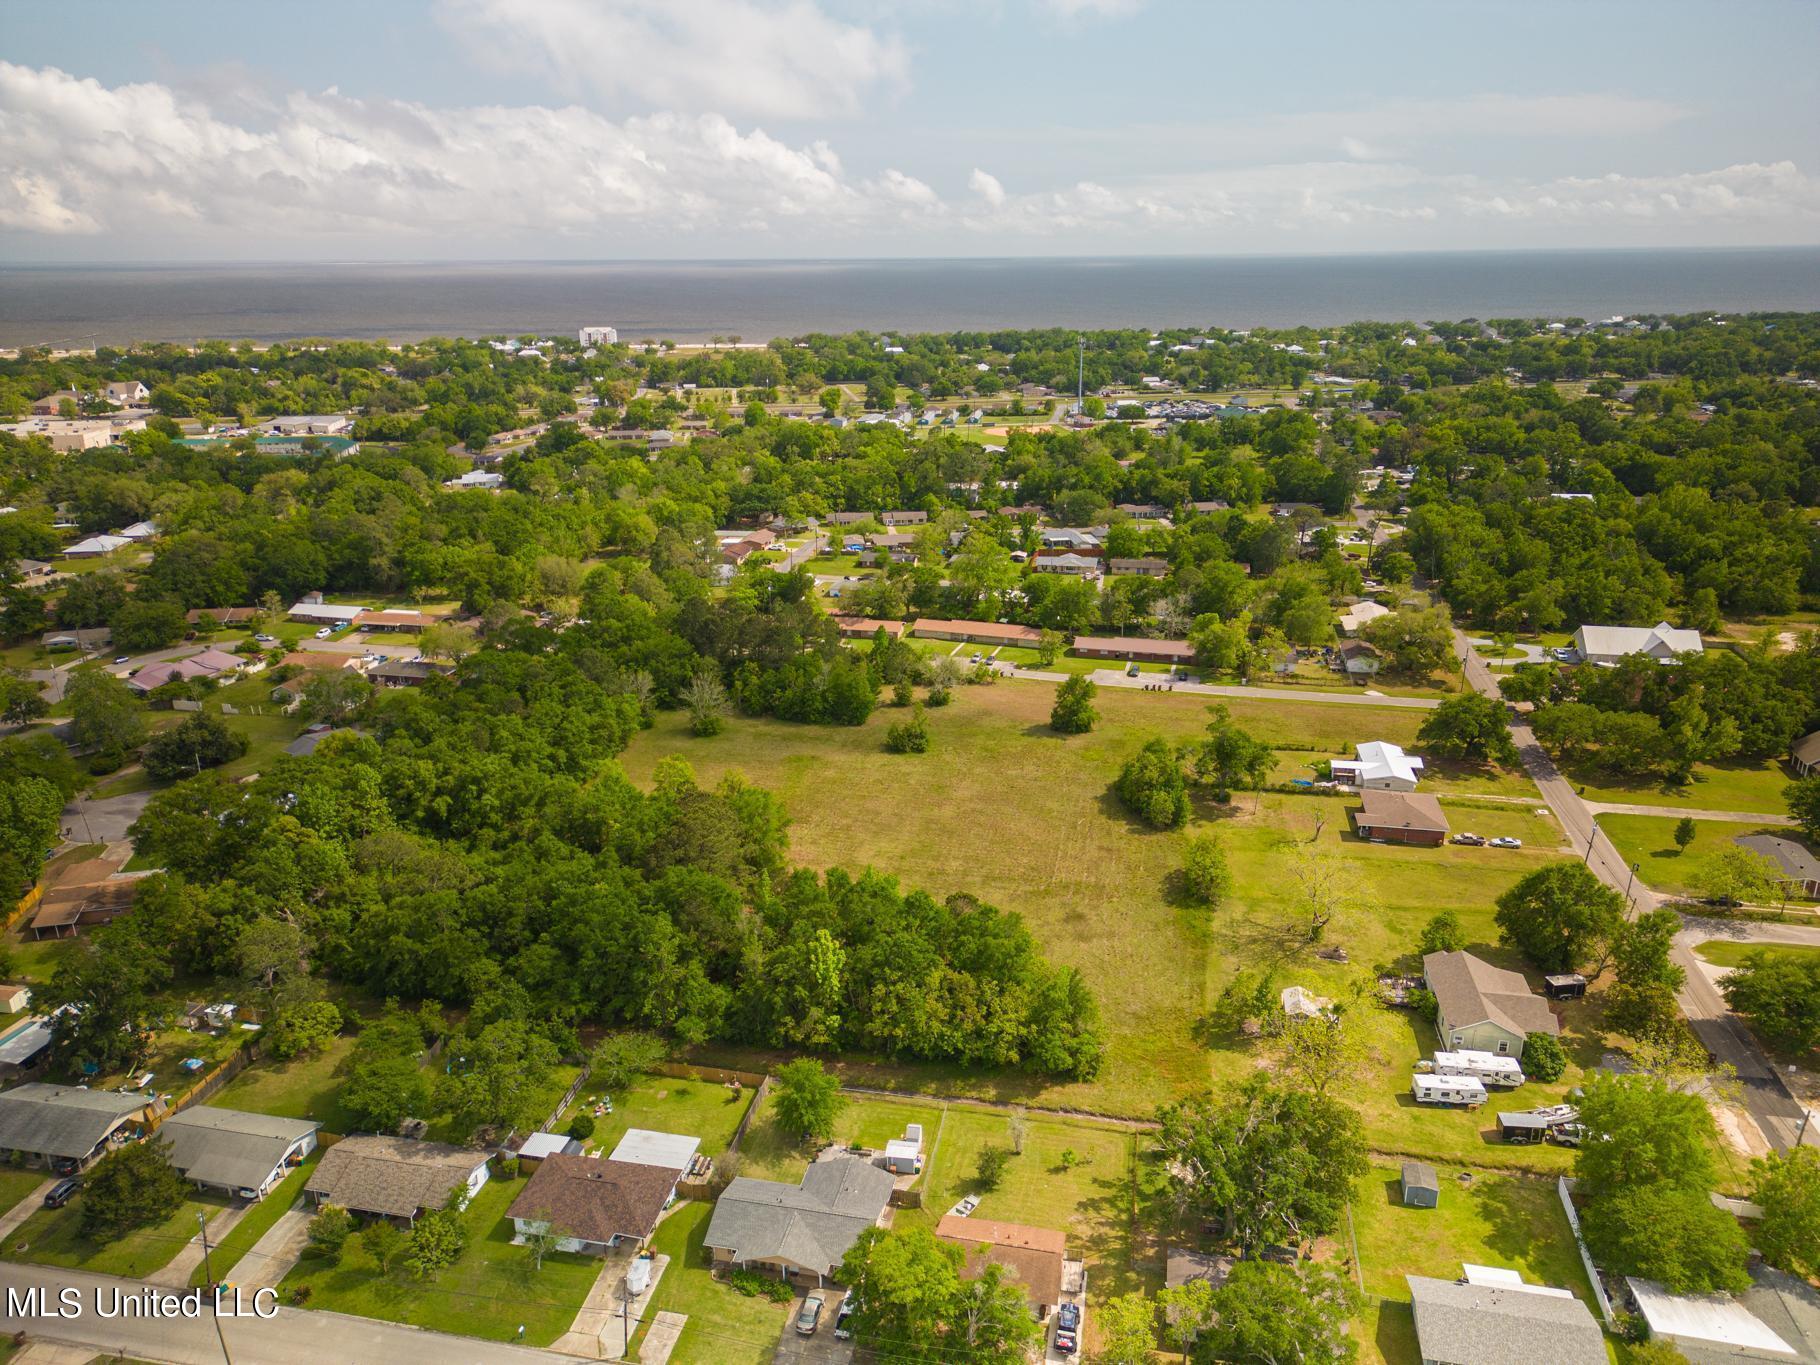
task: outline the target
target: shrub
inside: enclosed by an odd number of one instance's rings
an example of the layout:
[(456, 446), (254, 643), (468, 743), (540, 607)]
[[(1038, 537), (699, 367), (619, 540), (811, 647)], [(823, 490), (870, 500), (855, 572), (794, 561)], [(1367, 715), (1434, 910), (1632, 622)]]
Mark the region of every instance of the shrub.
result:
[(1216, 836), (1209, 834), (1202, 834), (1189, 839), (1184, 849), (1182, 870), (1183, 882), (1188, 894), (1199, 904), (1216, 908), (1231, 888), (1231, 877), (1223, 850)]
[(730, 1272), (727, 1278), (728, 1285), (743, 1296), (763, 1298), (775, 1303), (783, 1303), (794, 1299), (794, 1291), (787, 1282), (765, 1276), (753, 1271), (740, 1269)]
[(1466, 935), (1457, 914), (1450, 910), (1444, 910), (1431, 918), (1425, 925), (1418, 943), (1418, 952), (1424, 956), (1432, 953), (1462, 951), (1467, 945)]
[(1525, 1045), (1522, 1060), (1524, 1072), (1532, 1079), (1548, 1082), (1558, 1081), (1564, 1073), (1568, 1060), (1564, 1049), (1556, 1037), (1543, 1033), (1529, 1035)]
[(354, 1228), (354, 1219), (346, 1209), (335, 1205), (324, 1205), (319, 1213), (310, 1221), (307, 1231), (308, 1240), (312, 1250), (331, 1259), (338, 1259)]
[(576, 1114), (570, 1121), (567, 1127), (567, 1135), (575, 1140), (584, 1141), (592, 1137), (596, 1129), (596, 1124), (593, 1116), (584, 1112)]
[(1160, 829), (1178, 828), (1186, 822), (1189, 812), (1186, 779), (1176, 755), (1164, 740), (1157, 738), (1148, 742), (1141, 751), (1125, 764), (1115, 784), (1115, 792), (1126, 808), (1147, 824)]
[(982, 1148), (979, 1154), (976, 1172), (977, 1180), (982, 1189), (989, 1192), (998, 1189), (1002, 1183), (1006, 1168), (1013, 1155), (1011, 1148), (995, 1145), (989, 1145)]
[(930, 736), (921, 704), (912, 707), (910, 719), (892, 724), (888, 729), (885, 746), (888, 752), (901, 754), (912, 753), (919, 754), (927, 752), (930, 746)]

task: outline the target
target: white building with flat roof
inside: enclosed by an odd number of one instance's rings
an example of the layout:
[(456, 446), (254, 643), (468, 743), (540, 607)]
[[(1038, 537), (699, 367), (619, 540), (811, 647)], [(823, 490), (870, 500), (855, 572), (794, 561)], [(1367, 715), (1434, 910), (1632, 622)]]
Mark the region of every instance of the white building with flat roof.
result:
[(618, 335), (615, 327), (602, 325), (581, 326), (578, 333), (578, 341), (585, 346), (612, 345), (618, 343)]

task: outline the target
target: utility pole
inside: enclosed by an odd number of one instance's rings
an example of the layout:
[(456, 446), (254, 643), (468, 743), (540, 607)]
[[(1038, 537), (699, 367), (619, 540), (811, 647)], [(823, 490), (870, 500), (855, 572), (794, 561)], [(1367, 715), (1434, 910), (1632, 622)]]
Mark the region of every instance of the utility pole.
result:
[(205, 1283), (209, 1293), (211, 1311), (217, 1336), (227, 1365), (233, 1365), (220, 1319), (218, 1299), (218, 1288), (213, 1280), (206, 1226), (207, 1222), (206, 1211), (199, 1209), (197, 1215), (203, 1252)]

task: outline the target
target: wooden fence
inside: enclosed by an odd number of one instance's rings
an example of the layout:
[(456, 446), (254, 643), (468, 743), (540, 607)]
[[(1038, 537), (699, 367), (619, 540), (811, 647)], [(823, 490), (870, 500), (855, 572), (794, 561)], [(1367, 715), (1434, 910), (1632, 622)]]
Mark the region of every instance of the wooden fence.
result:
[(252, 1038), (205, 1075), (189, 1090), (153, 1121), (151, 1127), (155, 1128), (174, 1114), (204, 1102), (219, 1091), (262, 1055), (257, 1038)]
[(32, 912), (42, 900), (45, 888), (44, 882), (40, 879), (17, 904), (0, 929), (10, 929)]
[(584, 1064), (579, 1073), (549, 1116), (541, 1126), (540, 1131), (552, 1131), (566, 1109), (579, 1094), (590, 1074), (589, 1067)]

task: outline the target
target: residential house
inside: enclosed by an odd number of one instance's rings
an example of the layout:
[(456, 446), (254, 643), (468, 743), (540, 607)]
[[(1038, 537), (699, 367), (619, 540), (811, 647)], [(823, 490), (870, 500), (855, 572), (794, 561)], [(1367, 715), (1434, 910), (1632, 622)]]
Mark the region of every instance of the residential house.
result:
[(1791, 747), (1790, 756), (1790, 765), (1797, 778), (1820, 772), (1820, 729), (1797, 740)]
[(1558, 1037), (1560, 1028), (1546, 1001), (1532, 993), (1522, 974), (1498, 968), (1467, 952), (1430, 953), (1423, 958), (1424, 979), (1437, 1004), (1436, 1030), (1444, 1047), (1491, 1052), (1520, 1059), (1529, 1034), (1539, 1032)]
[(1186, 641), (1132, 637), (1076, 636), (1071, 652), (1083, 657), (1185, 665), (1193, 661), (1194, 649)]
[(1450, 827), (1437, 799), (1426, 794), (1366, 788), (1361, 794), (1361, 806), (1352, 812), (1357, 833), (1363, 839), (1430, 847), (1440, 846), (1445, 840)]
[(194, 678), (214, 677), (217, 671), (197, 662), (193, 657), (180, 660), (160, 661), (145, 665), (133, 673), (127, 682), (128, 688), (142, 695), (172, 681), (187, 681)]
[(123, 406), (135, 406), (149, 401), (150, 391), (144, 383), (136, 380), (112, 381), (105, 384), (103, 393), (108, 402)]
[(901, 638), (907, 628), (905, 622), (834, 614), (831, 618), (842, 638), (872, 638), (880, 628), (891, 638)]
[(1517, 1272), (1468, 1265), (1459, 1281), (1407, 1275), (1422, 1365), (1603, 1365), (1608, 1359), (1602, 1331), (1587, 1306), (1567, 1290), (1524, 1283)]
[(316, 1148), (319, 1124), (311, 1120), (287, 1118), (198, 1105), (169, 1116), (157, 1130), (157, 1139), (166, 1145), (171, 1163), (185, 1178), (205, 1189), (217, 1189), (237, 1198), (260, 1200)]
[(451, 675), (454, 671), (454, 665), (420, 659), (400, 659), (385, 660), (366, 669), (366, 677), (378, 687), (418, 687), (433, 678)]
[(836, 525), (851, 525), (880, 519), (874, 513), (863, 511), (844, 511), (831, 513), (821, 520), (829, 524)]
[(1058, 1231), (975, 1217), (960, 1217), (950, 1214), (939, 1219), (936, 1236), (962, 1248), (966, 1255), (961, 1274), (966, 1278), (978, 1278), (988, 1265), (1000, 1265), (1023, 1290), (1037, 1319), (1045, 1319), (1062, 1300), (1065, 1254), (1065, 1235)]
[(158, 1097), (74, 1086), (31, 1082), (0, 1093), (0, 1152), (19, 1153), (28, 1164), (48, 1166), (62, 1174), (77, 1174), (106, 1153), (135, 1139), (164, 1106)]
[(1367, 622), (1392, 614), (1390, 609), (1375, 601), (1363, 600), (1351, 605), (1338, 618), (1339, 632), (1344, 636), (1355, 636)]
[(668, 1167), (643, 1165), (559, 1152), (543, 1159), (507, 1212), (515, 1227), (515, 1242), (540, 1233), (556, 1233), (558, 1250), (602, 1256), (612, 1247), (640, 1247), (649, 1239), (674, 1192), (679, 1172)]
[(1750, 1268), (1752, 1287), (1740, 1295), (1675, 1295), (1649, 1279), (1627, 1278), (1625, 1282), (1650, 1337), (1671, 1343), (1691, 1365), (1734, 1365), (1738, 1362), (1782, 1362), (1786, 1365), (1809, 1365), (1820, 1360), (1820, 1292), (1812, 1284), (1756, 1261)]
[(1098, 550), (1103, 543), (1100, 534), (1093, 529), (1069, 528), (1046, 528), (1039, 534), (1044, 548), (1080, 551)]
[(917, 637), (973, 643), (993, 646), (1034, 647), (1041, 643), (1041, 631), (1032, 627), (1003, 623), (925, 618), (919, 618), (912, 623), (910, 633)]
[(31, 411), (33, 416), (56, 417), (61, 415), (63, 404), (67, 402), (79, 406), (82, 401), (83, 395), (73, 390), (65, 389), (52, 392), (32, 402)]
[(336, 414), (278, 416), (263, 423), (261, 429), (266, 435), (284, 437), (318, 436), (323, 437), (340, 437), (349, 435), (354, 425), (352, 417)]
[(95, 857), (62, 868), (39, 901), (29, 925), (35, 939), (74, 937), (79, 926), (109, 923), (132, 908), (144, 873), (122, 874), (127, 855)]
[(1111, 576), (1140, 576), (1152, 578), (1163, 578), (1167, 576), (1170, 567), (1168, 561), (1159, 558), (1147, 557), (1137, 558), (1113, 558), (1108, 562), (1107, 571)]
[(1097, 576), (1102, 568), (1099, 559), (1071, 552), (1049, 554), (1039, 553), (1031, 558), (1029, 564), (1032, 572), (1061, 574), (1084, 577)]
[(1360, 788), (1405, 792), (1414, 790), (1424, 767), (1424, 760), (1417, 756), (1408, 755), (1395, 743), (1373, 741), (1358, 745), (1354, 760), (1333, 760), (1330, 766), (1335, 781)]
[(1787, 837), (1768, 834), (1753, 834), (1733, 838), (1735, 844), (1772, 860), (1779, 868), (1781, 882), (1794, 893), (1820, 899), (1820, 860), (1802, 843)]
[(1356, 639), (1348, 639), (1341, 642), (1337, 651), (1340, 669), (1349, 677), (1361, 679), (1375, 676), (1382, 669), (1382, 658), (1378, 651), (1367, 642)]
[(303, 1190), (315, 1207), (332, 1204), (362, 1215), (387, 1218), (411, 1224), (420, 1213), (442, 1208), (452, 1195), (463, 1205), (486, 1184), (490, 1173), (489, 1154), (442, 1143), (379, 1135), (356, 1135), (344, 1139), (326, 1151)]
[(358, 620), (358, 628), (363, 631), (375, 630), (405, 633), (419, 633), (435, 622), (420, 611), (385, 609), (363, 613)]
[(53, 572), (54, 566), (48, 562), (25, 558), (14, 560), (13, 571), (18, 579), (29, 585), (49, 578)]
[(186, 619), (191, 626), (223, 627), (247, 624), (259, 616), (259, 609), (254, 607), (195, 608), (186, 613)]
[(478, 469), (471, 469), (456, 477), (443, 482), (443, 487), (460, 490), (467, 489), (496, 490), (504, 486), (504, 475), (492, 470)]
[(895, 527), (909, 525), (920, 525), (928, 522), (930, 516), (926, 511), (914, 510), (891, 510), (880, 513), (878, 519), (885, 527)]
[(786, 1279), (796, 1277), (819, 1286), (832, 1276), (861, 1232), (879, 1222), (896, 1182), (891, 1173), (860, 1158), (845, 1155), (813, 1163), (797, 1185), (748, 1177), (735, 1178), (717, 1200), (704, 1240), (715, 1266), (771, 1271)]
[(287, 618), (292, 621), (319, 626), (327, 625), (338, 628), (352, 625), (368, 608), (358, 605), (328, 603), (323, 600), (322, 593), (309, 594), (288, 609)]
[(159, 532), (157, 526), (151, 520), (142, 520), (133, 523), (121, 529), (117, 534), (121, 537), (130, 541), (139, 542), (145, 541), (155, 538)]
[(1223, 500), (1201, 500), (1190, 503), (1191, 510), (1200, 514), (1209, 514), (1221, 511), (1230, 510), (1230, 503)]
[(1137, 519), (1157, 520), (1168, 517), (1169, 509), (1157, 504), (1118, 503), (1114, 509), (1130, 518)]
[(1664, 621), (1652, 627), (1582, 625), (1574, 633), (1572, 646), (1583, 661), (1594, 664), (1614, 664), (1620, 659), (1633, 654), (1644, 654), (1662, 663), (1672, 663), (1681, 654), (1703, 652), (1703, 644), (1698, 630), (1674, 628)]
[(106, 534), (86, 538), (66, 548), (63, 552), (65, 558), (75, 559), (100, 557), (131, 545), (132, 541), (123, 536)]

